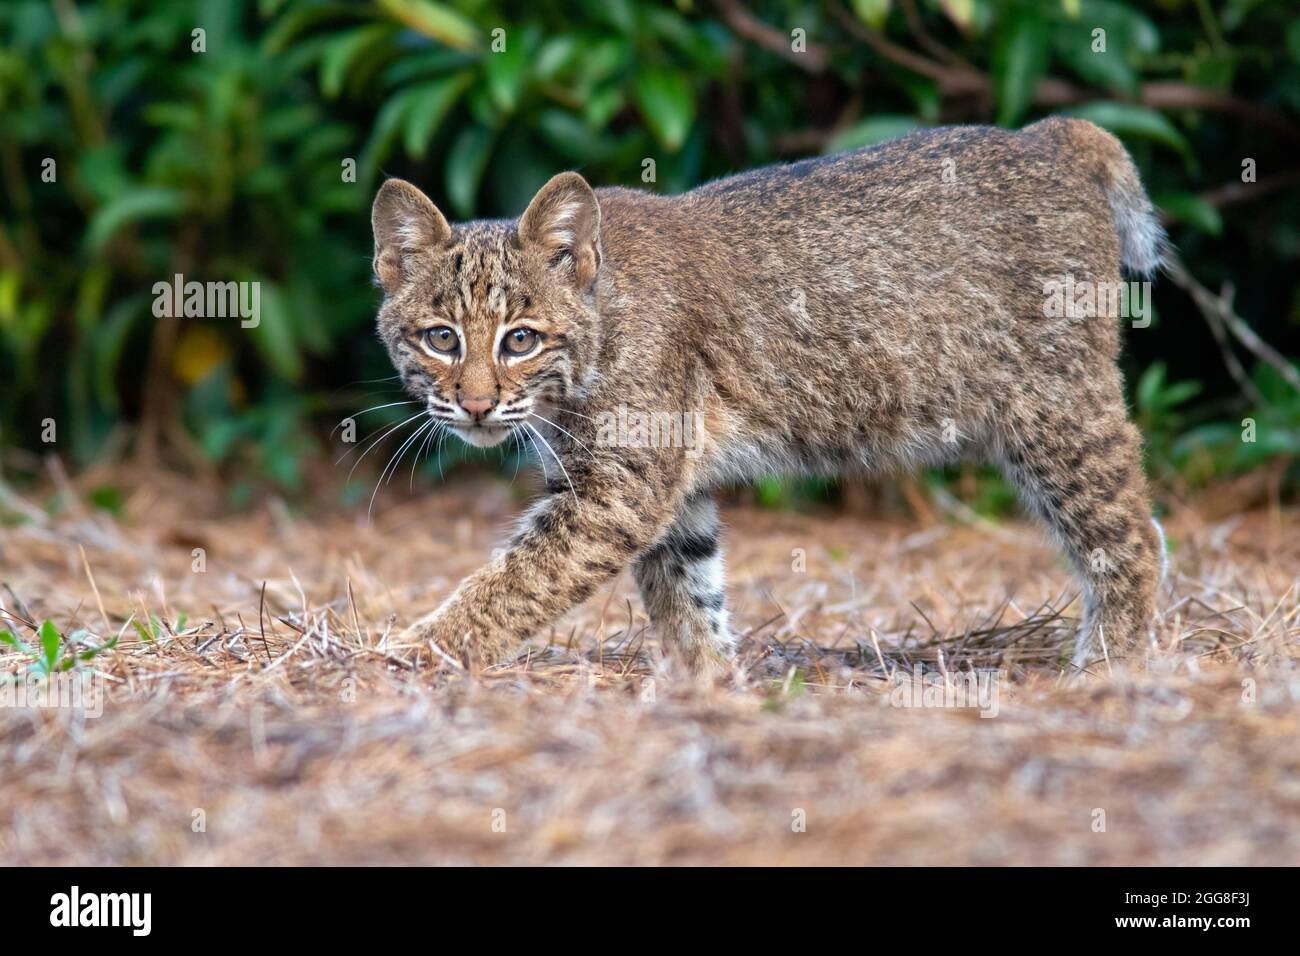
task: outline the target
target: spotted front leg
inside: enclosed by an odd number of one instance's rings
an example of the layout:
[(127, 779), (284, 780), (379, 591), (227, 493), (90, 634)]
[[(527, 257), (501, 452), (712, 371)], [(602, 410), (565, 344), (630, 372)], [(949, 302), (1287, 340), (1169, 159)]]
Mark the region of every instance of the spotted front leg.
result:
[(482, 667), (503, 660), (517, 651), (519, 643), (587, 598), (598, 587), (614, 578), (629, 562), (659, 538), (672, 519), (675, 495), (667, 469), (653, 469), (643, 460), (621, 455), (597, 459), (593, 456), (572, 461), (565, 468), (571, 479), (532, 507), (505, 552), (466, 579), (438, 610), (415, 623), (402, 636), (403, 644), (434, 643), (447, 654)]
[(725, 596), (724, 564), (719, 539), (721, 531), (716, 503), (706, 494), (690, 497), (681, 507), (668, 531), (634, 562), (634, 573), (645, 607), (667, 650), (680, 655), (691, 669), (698, 672), (717, 672), (734, 651)]

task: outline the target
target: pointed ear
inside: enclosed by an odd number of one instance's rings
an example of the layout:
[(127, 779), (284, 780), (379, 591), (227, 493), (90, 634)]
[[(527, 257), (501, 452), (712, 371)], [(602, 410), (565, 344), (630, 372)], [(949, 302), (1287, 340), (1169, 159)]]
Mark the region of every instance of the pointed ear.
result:
[(425, 194), (412, 184), (399, 179), (388, 179), (380, 188), (372, 208), (372, 227), (375, 244), (374, 270), (382, 286), (390, 294), (400, 285), (406, 274), (406, 259), (409, 254), (424, 252), (445, 244), (450, 240), (451, 230), (446, 220)]
[(554, 177), (542, 187), (520, 219), (519, 238), (523, 244), (541, 248), (553, 265), (566, 271), (580, 290), (586, 291), (594, 281), (601, 262), (600, 237), (600, 210), (595, 193), (583, 177), (575, 172), (565, 172)]

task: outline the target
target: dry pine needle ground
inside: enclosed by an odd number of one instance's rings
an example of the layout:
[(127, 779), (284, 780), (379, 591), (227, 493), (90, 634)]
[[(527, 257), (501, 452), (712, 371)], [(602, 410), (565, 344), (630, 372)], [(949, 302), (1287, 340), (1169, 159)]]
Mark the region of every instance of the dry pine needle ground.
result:
[[(1300, 514), (1282, 508), (1208, 520), (1190, 508), (1166, 522), (1175, 551), (1162, 596), (1158, 646), (1145, 666), (1100, 662), (1089, 680), (1063, 679), (1060, 658), (1077, 610), (1069, 574), (1032, 525), (904, 524), (731, 509), (725, 513), (734, 618), (744, 637), (740, 661), (724, 687), (698, 687), (663, 662), (627, 574), (528, 646), (513, 664), (471, 674), (396, 642), (397, 624), (431, 607), (487, 555), (517, 507), (505, 489), (449, 487), (388, 506), (370, 524), (354, 513), (295, 515), (280, 505), (233, 516), (208, 511), (211, 492), (162, 475), (137, 485), (119, 519), (78, 505), (70, 492), (58, 519), (10, 500), (29, 520), (0, 529), (0, 600), (6, 615), (121, 642), (92, 661), (109, 689), (99, 718), (64, 709), (0, 708), (0, 862), (11, 864), (567, 863), (1244, 864), (1300, 862)], [(996, 671), (996, 717), (968, 708), (897, 707), (899, 686), (920, 668), (955, 686), (969, 669)], [(152, 641), (124, 623), (157, 618)], [(0, 671), (17, 672), (26, 659), (6, 652)]]

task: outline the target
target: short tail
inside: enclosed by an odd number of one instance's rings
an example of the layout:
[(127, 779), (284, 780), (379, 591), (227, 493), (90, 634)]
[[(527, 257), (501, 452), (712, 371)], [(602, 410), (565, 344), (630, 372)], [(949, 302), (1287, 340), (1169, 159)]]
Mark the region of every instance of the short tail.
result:
[(1148, 279), (1161, 267), (1168, 245), (1168, 238), (1160, 222), (1159, 217), (1140, 180), (1137, 170), (1128, 154), (1117, 140), (1107, 132), (1105, 136), (1114, 143), (1115, 156), (1108, 169), (1112, 177), (1107, 193), (1120, 243), (1121, 265), (1127, 272)]
[(1101, 174), (1119, 242), (1121, 265), (1126, 272), (1144, 278), (1150, 278), (1163, 264), (1169, 242), (1158, 215), (1143, 186), (1134, 163), (1122, 144), (1114, 135), (1086, 120), (1071, 118), (1052, 118), (1027, 126), (1026, 131), (1034, 130), (1065, 139), (1081, 161), (1091, 161)]

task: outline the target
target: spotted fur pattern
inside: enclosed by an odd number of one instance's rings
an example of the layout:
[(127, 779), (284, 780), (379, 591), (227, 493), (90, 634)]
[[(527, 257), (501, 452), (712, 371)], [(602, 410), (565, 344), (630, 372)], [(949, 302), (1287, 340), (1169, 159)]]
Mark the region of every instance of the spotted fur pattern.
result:
[(725, 579), (720, 537), (721, 530), (716, 503), (706, 494), (698, 494), (683, 503), (667, 532), (652, 546), (637, 557), (633, 565), (633, 571), (647, 612), (662, 632), (674, 639), (688, 666), (696, 670), (704, 669), (728, 656), (733, 646), (725, 595)]
[[(506, 553), (466, 580), (437, 611), (413, 625), (409, 635), (481, 664), (499, 660), (631, 564), (647, 610), (667, 645), (698, 670), (717, 669), (732, 652), (713, 488), (778, 472), (878, 472), (971, 458), (997, 462), (1072, 561), (1085, 588), (1085, 618), (1075, 660), (1130, 653), (1150, 627), (1163, 547), (1151, 520), (1140, 436), (1127, 417), (1117, 359), (1121, 325), (1117, 316), (1052, 315), (1043, 307), (1052, 281), (1119, 282), (1122, 266), (1146, 272), (1157, 266), (1164, 240), (1129, 156), (1112, 136), (1081, 120), (1048, 120), (1015, 132), (975, 126), (928, 130), (867, 150), (757, 170), (671, 197), (618, 188), (593, 191), (579, 175), (565, 172), (546, 185), (518, 221), (477, 222), (452, 228), (418, 188), (387, 182), (375, 202), (376, 271), (385, 293), (378, 329), (405, 384), (440, 422), (475, 444), (493, 444), (512, 434), (537, 445), (549, 492), (529, 510)], [(622, 440), (603, 427), (618, 409), (698, 417), (696, 442)], [(536, 349), (522, 358), (503, 353), (503, 337), (522, 328), (538, 333)], [(435, 326), (452, 329), (461, 351), (450, 357), (430, 349), (426, 337)]]

